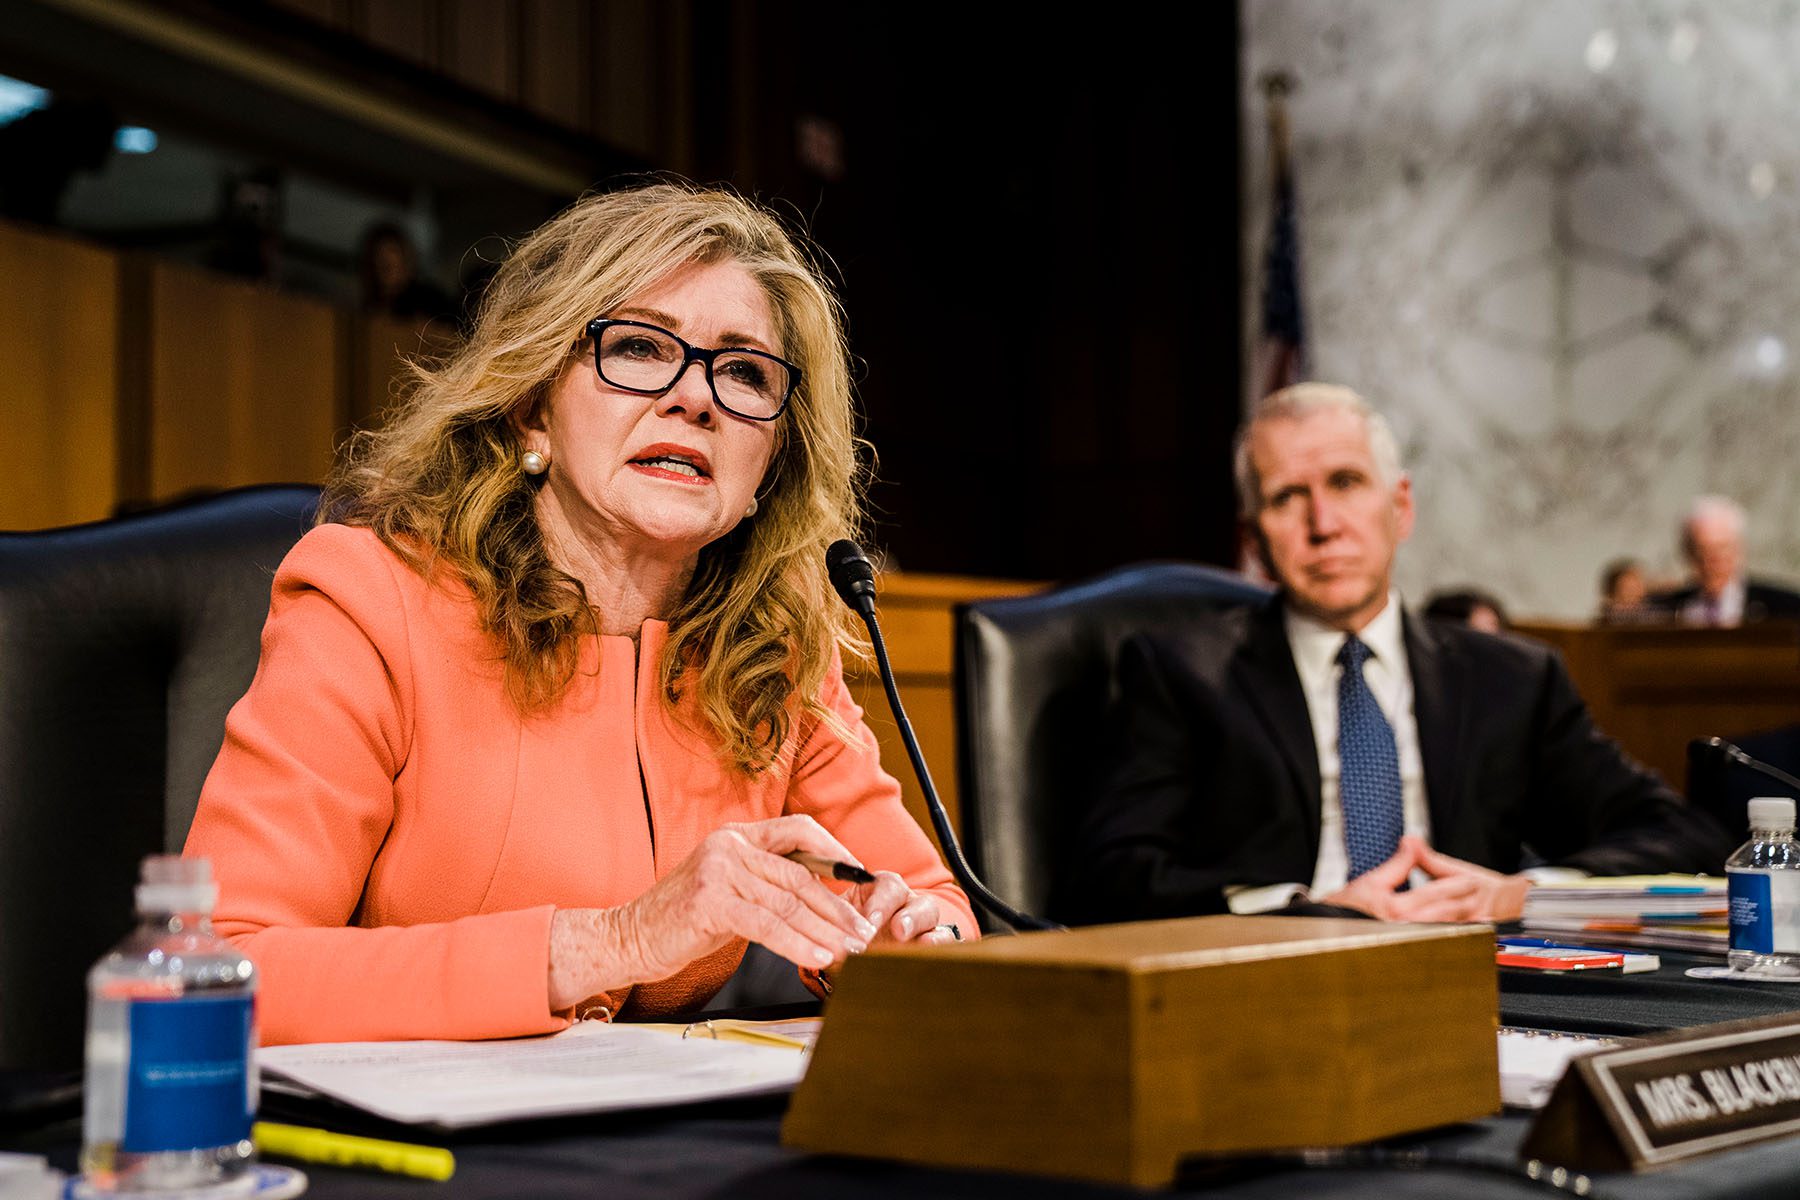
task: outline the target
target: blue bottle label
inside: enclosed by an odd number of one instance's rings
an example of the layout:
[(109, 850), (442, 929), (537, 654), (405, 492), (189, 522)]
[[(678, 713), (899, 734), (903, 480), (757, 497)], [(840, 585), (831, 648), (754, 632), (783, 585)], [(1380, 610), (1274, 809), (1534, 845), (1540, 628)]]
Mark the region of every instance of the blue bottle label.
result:
[(1767, 873), (1747, 871), (1730, 871), (1728, 875), (1728, 906), (1731, 949), (1767, 954), (1775, 953), (1773, 914), (1771, 900), (1771, 879)]
[(248, 1139), (255, 1110), (248, 1076), (254, 1020), (250, 995), (224, 997), (190, 996), (176, 999), (131, 1001), (129, 1017), (129, 1059), (122, 1149), (133, 1154), (212, 1148)]

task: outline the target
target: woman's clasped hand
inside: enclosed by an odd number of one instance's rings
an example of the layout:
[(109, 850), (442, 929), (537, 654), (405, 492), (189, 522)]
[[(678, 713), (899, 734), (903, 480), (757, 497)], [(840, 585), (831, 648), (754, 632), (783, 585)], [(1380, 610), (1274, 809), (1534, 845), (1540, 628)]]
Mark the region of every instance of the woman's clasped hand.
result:
[(938, 909), (932, 897), (915, 892), (894, 872), (876, 872), (874, 883), (854, 885), (843, 895), (786, 855), (794, 850), (860, 866), (853, 855), (812, 818), (800, 815), (724, 826), (705, 837), (680, 865), (642, 896), (613, 910), (558, 910), (551, 926), (551, 1004), (560, 1009), (632, 981), (662, 979), (738, 937), (753, 941), (799, 965), (821, 970), (882, 941), (901, 942), (934, 935)]

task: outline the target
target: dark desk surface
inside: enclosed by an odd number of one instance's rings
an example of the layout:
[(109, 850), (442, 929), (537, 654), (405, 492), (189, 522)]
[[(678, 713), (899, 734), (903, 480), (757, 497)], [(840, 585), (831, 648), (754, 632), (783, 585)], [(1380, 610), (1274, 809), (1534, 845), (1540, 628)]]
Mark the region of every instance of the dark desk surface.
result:
[(1689, 966), (1721, 966), (1721, 958), (1661, 951), (1662, 968), (1658, 972), (1623, 975), (1608, 971), (1559, 973), (1502, 971), (1500, 1004), (1502, 1024), (1596, 1034), (1644, 1036), (1673, 1029), (1800, 1010), (1800, 984), (1689, 979), (1684, 973)]
[[(451, 1143), (458, 1161), (456, 1178), (444, 1185), (311, 1167), (309, 1196), (467, 1200), (504, 1197), (708, 1200), (717, 1197), (790, 1200), (929, 1196), (946, 1200), (1004, 1200), (1008, 1197), (1133, 1195), (1126, 1190), (1061, 1181), (934, 1170), (790, 1153), (779, 1146), (780, 1101), (758, 1101), (654, 1113), (566, 1119), (482, 1132)], [(1684, 978), (1684, 968), (1702, 960), (1668, 953), (1662, 972), (1626, 977), (1598, 973), (1572, 977), (1503, 973), (1501, 1019), (1508, 1024), (1626, 1034), (1800, 1008), (1800, 986), (1704, 982)], [(1234, 1198), (1353, 1197), (1386, 1200), (1402, 1197), (1500, 1198), (1550, 1195), (1546, 1187), (1471, 1166), (1431, 1165), (1416, 1169), (1358, 1168), (1245, 1170), (1232, 1177), (1197, 1177), (1182, 1190)], [(1800, 1192), (1800, 1148), (1790, 1139), (1640, 1176), (1596, 1176), (1592, 1195), (1619, 1197), (1793, 1197)], [(1456, 1158), (1508, 1168), (1530, 1117), (1510, 1113), (1397, 1142), (1391, 1149), (1423, 1149), (1436, 1159)], [(60, 1169), (72, 1170), (79, 1128), (72, 1120), (46, 1128), (0, 1135), (0, 1148), (47, 1154)]]
[[(592, 1122), (541, 1124), (453, 1144), (458, 1168), (451, 1182), (440, 1184), (310, 1166), (308, 1196), (326, 1200), (465, 1200), (524, 1197), (620, 1200), (827, 1200), (929, 1197), (933, 1200), (1009, 1200), (1013, 1197), (1107, 1197), (1139, 1194), (1123, 1189), (1064, 1181), (936, 1170), (791, 1153), (778, 1146), (780, 1104), (768, 1102)], [(1362, 1168), (1251, 1171), (1234, 1178), (1192, 1181), (1180, 1190), (1243, 1200), (1309, 1197), (1379, 1200), (1419, 1197), (1495, 1200), (1546, 1195), (1548, 1189), (1521, 1179), (1447, 1165), (1413, 1170)], [(1790, 1200), (1800, 1188), (1800, 1159), (1792, 1142), (1776, 1142), (1644, 1176), (1596, 1176), (1592, 1196), (1653, 1199), (1704, 1196)], [(1510, 1114), (1399, 1143), (1509, 1168), (1529, 1118)], [(78, 1126), (68, 1122), (33, 1135), (0, 1138), (4, 1148), (48, 1155), (60, 1169), (73, 1170)]]

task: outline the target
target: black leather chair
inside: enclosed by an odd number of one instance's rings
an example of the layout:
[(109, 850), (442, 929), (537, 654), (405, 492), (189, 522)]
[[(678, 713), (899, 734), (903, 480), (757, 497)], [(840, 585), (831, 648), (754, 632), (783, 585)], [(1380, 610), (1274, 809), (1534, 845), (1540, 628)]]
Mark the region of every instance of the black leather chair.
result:
[[(1697, 743), (1690, 745), (1687, 758), (1687, 797), (1690, 803), (1707, 812), (1740, 842), (1749, 836), (1747, 809), (1751, 798), (1797, 796), (1796, 789), (1727, 759), (1723, 754)], [(1732, 736), (1727, 739), (1757, 760), (1791, 775), (1800, 776), (1800, 723), (1769, 730)]]
[(1035, 595), (960, 605), (956, 617), (955, 680), (962, 835), (970, 862), (996, 894), (1028, 912), (1057, 917), (1055, 874), (1070, 852), (1069, 832), (1096, 784), (1092, 763), (1113, 684), (1113, 665), (1119, 645), (1131, 633), (1182, 627), (1196, 612), (1258, 602), (1268, 597), (1267, 589), (1220, 569), (1192, 564), (1156, 563), (1123, 568), (1091, 580)]
[(85, 1013), (84, 972), (133, 925), (133, 886), (144, 854), (181, 849), (205, 775), (222, 742), (224, 718), (254, 674), (274, 569), (309, 525), (320, 494), (315, 487), (280, 485), (240, 489), (149, 513), (44, 532), (0, 534), (0, 1068), (65, 1068), (80, 1064)]

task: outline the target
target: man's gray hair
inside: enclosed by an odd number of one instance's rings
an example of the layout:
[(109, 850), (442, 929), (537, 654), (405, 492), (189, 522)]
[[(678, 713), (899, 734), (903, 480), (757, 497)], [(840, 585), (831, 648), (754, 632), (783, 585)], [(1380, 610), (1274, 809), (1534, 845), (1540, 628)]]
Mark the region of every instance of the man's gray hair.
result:
[(1252, 519), (1261, 506), (1260, 483), (1250, 451), (1250, 437), (1257, 423), (1272, 420), (1298, 420), (1321, 412), (1334, 410), (1353, 413), (1363, 419), (1374, 464), (1382, 482), (1391, 487), (1398, 483), (1404, 474), (1398, 444), (1387, 421), (1355, 391), (1343, 385), (1308, 381), (1273, 392), (1253, 405), (1237, 435), (1234, 448), (1234, 471), (1240, 514)]
[(1744, 536), (1747, 524), (1746, 511), (1741, 504), (1727, 496), (1716, 494), (1700, 495), (1693, 501), (1681, 523), (1681, 545), (1684, 554), (1692, 554), (1691, 530), (1697, 522), (1710, 519), (1721, 519), (1729, 525), (1734, 535), (1740, 539)]

